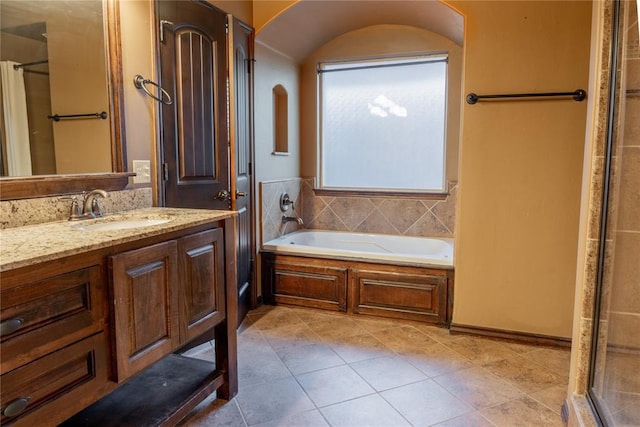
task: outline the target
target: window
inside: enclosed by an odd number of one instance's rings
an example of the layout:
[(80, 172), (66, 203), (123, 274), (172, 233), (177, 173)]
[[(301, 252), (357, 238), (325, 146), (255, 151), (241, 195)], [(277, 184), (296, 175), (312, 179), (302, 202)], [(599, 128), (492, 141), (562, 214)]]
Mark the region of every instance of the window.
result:
[(400, 57), (359, 61), (320, 63), (318, 67), (319, 113), (319, 185), (321, 189), (365, 191), (445, 192), (445, 133), (447, 56), (439, 55)]

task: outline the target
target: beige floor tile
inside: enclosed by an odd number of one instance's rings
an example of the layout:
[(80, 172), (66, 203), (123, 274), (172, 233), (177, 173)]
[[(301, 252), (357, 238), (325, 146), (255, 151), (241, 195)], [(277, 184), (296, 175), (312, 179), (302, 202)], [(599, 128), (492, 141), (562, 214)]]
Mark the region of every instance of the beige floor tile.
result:
[(471, 412), (458, 417), (454, 418), (435, 425), (434, 427), (494, 427), (494, 425), (485, 418), (478, 412)]
[(521, 356), (516, 356), (511, 358), (490, 362), (482, 365), (483, 367), (497, 376), (507, 381), (526, 393), (530, 393), (542, 390), (561, 383), (567, 383), (562, 377)]
[(254, 385), (246, 387), (241, 387), (235, 399), (237, 402), (247, 424), (251, 426), (257, 424), (267, 422), (273, 420), (286, 418), (298, 413), (305, 412), (314, 409), (314, 405), (299, 385), (294, 378), (284, 378), (267, 383)]
[(307, 394), (318, 408), (375, 393), (375, 390), (371, 387), (352, 369), (347, 365), (331, 368), (313, 372), (296, 375), (297, 380)]
[(438, 343), (412, 326), (400, 326), (371, 333), (375, 337), (389, 348), (402, 355), (419, 353), (426, 347)]
[(448, 347), (477, 363), (481, 364), (498, 360), (514, 357), (517, 353), (511, 350), (501, 343), (489, 339), (474, 337), (466, 337), (459, 340), (452, 341), (445, 344)]
[(338, 318), (345, 318), (345, 313), (341, 312), (335, 312), (324, 310), (308, 308), (299, 308), (295, 307), (290, 309), (302, 320), (307, 324), (311, 323), (316, 322)]
[(419, 369), (429, 377), (433, 377), (452, 372), (473, 367), (475, 365), (469, 359), (443, 345), (438, 343), (424, 348), (420, 352), (416, 352), (402, 357)]
[(422, 372), (398, 356), (385, 357), (370, 359), (350, 364), (351, 368), (355, 370), (370, 385), (379, 392), (385, 390), (424, 380), (427, 378)]
[(330, 342), (333, 340), (356, 335), (358, 335), (368, 332), (358, 325), (354, 320), (346, 316), (341, 317), (333, 317), (307, 324), (313, 331), (325, 341)]
[(530, 397), (524, 397), (482, 410), (479, 412), (498, 427), (516, 427), (520, 426), (527, 427), (562, 427), (563, 425), (559, 411), (553, 411)]
[(553, 411), (560, 410), (564, 400), (567, 396), (567, 390), (568, 388), (566, 384), (558, 385), (532, 393), (529, 396), (533, 398), (539, 402), (543, 404)]
[(458, 340), (466, 337), (466, 335), (456, 334), (450, 334), (448, 329), (429, 324), (417, 322), (413, 322), (411, 325), (414, 327), (440, 343), (444, 343)]
[(332, 427), (401, 427), (410, 425), (397, 411), (382, 398), (378, 394), (367, 396), (326, 407), (320, 410)]
[(313, 344), (321, 341), (320, 337), (304, 323), (274, 328), (263, 331), (263, 336), (272, 348), (277, 351), (277, 350), (288, 347)]
[(348, 363), (379, 357), (395, 355), (396, 354), (377, 339), (368, 333), (357, 335), (330, 340), (329, 344), (340, 357)]
[(354, 321), (360, 326), (370, 332), (373, 332), (394, 327), (401, 326), (403, 322), (392, 319), (385, 318), (379, 317), (354, 317)]
[(252, 325), (262, 331), (275, 328), (294, 325), (302, 324), (304, 323), (296, 313), (290, 309), (283, 307), (273, 307), (269, 310), (265, 310), (255, 313), (251, 312), (248, 315), (249, 319), (253, 322)]
[(309, 345), (288, 347), (278, 350), (277, 354), (290, 371), (294, 374), (304, 373), (337, 366), (344, 365), (345, 361), (338, 356), (329, 346), (322, 344), (311, 344)]
[(434, 378), (434, 380), (458, 398), (477, 409), (493, 406), (511, 400), (524, 396), (524, 394), (515, 387), (500, 379), (483, 368), (477, 366), (471, 368), (444, 375)]
[(569, 374), (570, 364), (570, 349), (550, 348), (538, 348), (524, 355), (528, 359), (560, 375), (565, 376)]
[(229, 401), (217, 399), (211, 400), (207, 399), (196, 407), (193, 412), (177, 425), (184, 427), (203, 427), (216, 426), (239, 427), (246, 427), (247, 425), (244, 420), (235, 400)]
[(432, 380), (427, 380), (381, 392), (380, 395), (388, 402), (414, 426), (421, 426), (432, 425), (445, 420), (451, 419), (466, 413), (473, 411), (473, 408), (453, 396), (446, 390)]
[(271, 348), (261, 348), (255, 347), (250, 351), (239, 349), (238, 354), (238, 376), (239, 386), (243, 387), (255, 384), (268, 382), (287, 377), (291, 377), (291, 373), (280, 359)]
[(327, 427), (329, 426), (320, 412), (316, 409), (296, 414), (280, 419), (273, 420), (265, 423), (258, 424), (254, 427)]

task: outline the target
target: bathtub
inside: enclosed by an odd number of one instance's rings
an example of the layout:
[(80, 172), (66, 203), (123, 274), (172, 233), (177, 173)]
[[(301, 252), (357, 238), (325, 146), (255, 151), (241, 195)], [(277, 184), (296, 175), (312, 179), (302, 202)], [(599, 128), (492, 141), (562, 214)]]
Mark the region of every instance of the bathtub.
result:
[(391, 264), (396, 263), (409, 264), (448, 269), (453, 269), (453, 240), (448, 238), (430, 238), (358, 233), (328, 231), (302, 230), (266, 242), (263, 246), (263, 250), (284, 254), (362, 260), (380, 261)]
[(428, 322), (445, 327), (450, 324), (452, 311), (454, 278), (452, 238), (426, 238), (339, 232), (302, 230), (270, 241), (263, 245), (261, 253), (263, 301), (268, 304), (282, 304), (315, 308), (343, 312), (348, 314), (378, 316)]

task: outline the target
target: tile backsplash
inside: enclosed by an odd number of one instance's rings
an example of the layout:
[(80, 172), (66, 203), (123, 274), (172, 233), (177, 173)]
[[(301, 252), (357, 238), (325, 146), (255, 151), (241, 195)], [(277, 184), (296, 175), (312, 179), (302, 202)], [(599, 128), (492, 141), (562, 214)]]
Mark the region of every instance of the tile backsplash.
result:
[[(455, 232), (455, 215), (457, 196), (457, 183), (450, 183), (448, 196), (443, 200), (406, 198), (394, 196), (384, 197), (353, 196), (343, 197), (314, 195), (314, 178), (296, 178), (288, 180), (261, 182), (261, 195), (262, 243), (301, 228), (340, 231), (431, 237), (453, 237)], [(301, 227), (294, 223), (281, 224), (282, 213), (279, 208), (279, 199), (282, 192), (287, 192), (296, 203), (295, 213), (303, 218), (305, 224)]]
[[(0, 201), (0, 229), (64, 220), (68, 219), (70, 213), (71, 201), (63, 199), (59, 196), (47, 197), (28, 199)], [(109, 192), (108, 197), (100, 200), (103, 210), (107, 214), (152, 206), (152, 188), (139, 188), (135, 189)], [(77, 199), (81, 202), (83, 196), (79, 195)]]

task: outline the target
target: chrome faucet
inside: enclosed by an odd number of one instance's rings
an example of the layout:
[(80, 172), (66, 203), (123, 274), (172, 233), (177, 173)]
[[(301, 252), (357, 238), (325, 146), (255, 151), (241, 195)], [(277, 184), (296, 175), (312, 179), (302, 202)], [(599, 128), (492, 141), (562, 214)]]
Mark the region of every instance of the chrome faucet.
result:
[(298, 217), (294, 217), (282, 215), (282, 223), (285, 224), (289, 222), (296, 222), (298, 223), (296, 224), (303, 225), (303, 221), (302, 218)]
[(82, 216), (86, 218), (91, 218), (102, 217), (104, 214), (100, 205), (98, 201), (98, 197), (103, 198), (107, 197), (107, 192), (103, 190), (99, 189), (95, 189), (90, 192), (84, 196)]

